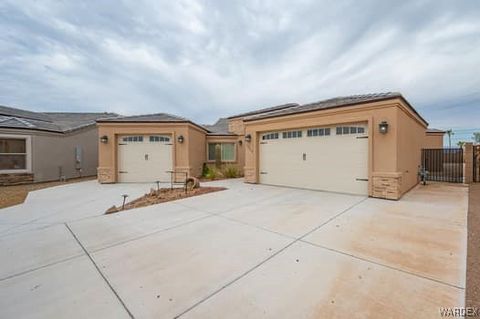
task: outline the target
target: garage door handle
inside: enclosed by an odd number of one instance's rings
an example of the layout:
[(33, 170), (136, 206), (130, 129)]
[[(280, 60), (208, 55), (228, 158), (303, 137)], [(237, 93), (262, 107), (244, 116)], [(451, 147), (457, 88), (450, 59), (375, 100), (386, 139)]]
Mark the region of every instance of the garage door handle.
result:
[(357, 136), (359, 137), (355, 137), (358, 139), (368, 139), (368, 136)]
[(368, 181), (368, 179), (364, 178), (356, 178), (356, 181)]
[(129, 173), (126, 171), (119, 171), (119, 173)]
[(264, 175), (265, 174), (269, 174), (266, 172), (260, 172), (260, 174)]

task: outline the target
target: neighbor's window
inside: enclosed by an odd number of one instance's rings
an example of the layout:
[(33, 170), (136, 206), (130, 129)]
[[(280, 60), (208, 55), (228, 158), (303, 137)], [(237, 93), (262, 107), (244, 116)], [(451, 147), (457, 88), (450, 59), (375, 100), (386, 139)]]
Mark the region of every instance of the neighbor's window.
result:
[(0, 138), (0, 170), (23, 170), (27, 168), (27, 160), (26, 143), (26, 139), (18, 138)]
[(235, 161), (235, 144), (233, 143), (209, 143), (208, 146), (208, 161), (215, 161), (216, 159), (216, 151), (217, 145), (219, 145), (220, 151), (221, 161)]

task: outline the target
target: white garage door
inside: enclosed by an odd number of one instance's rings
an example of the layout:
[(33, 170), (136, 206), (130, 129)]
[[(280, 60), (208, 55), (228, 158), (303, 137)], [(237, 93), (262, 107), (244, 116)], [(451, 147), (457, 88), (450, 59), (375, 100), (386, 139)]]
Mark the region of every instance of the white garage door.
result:
[(367, 195), (368, 193), (368, 143), (367, 124), (346, 125), (264, 133), (260, 137), (259, 155), (260, 177), (260, 183), (320, 190)]
[(160, 135), (133, 135), (131, 136), (120, 136), (118, 139), (118, 174), (120, 182), (141, 182), (170, 181), (170, 174), (166, 172), (172, 170), (172, 145), (170, 136)]

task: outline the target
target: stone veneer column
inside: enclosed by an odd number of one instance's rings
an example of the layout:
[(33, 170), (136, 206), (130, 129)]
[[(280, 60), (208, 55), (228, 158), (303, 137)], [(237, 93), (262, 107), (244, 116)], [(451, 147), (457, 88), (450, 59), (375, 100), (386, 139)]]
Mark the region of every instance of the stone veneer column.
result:
[(473, 143), (465, 143), (463, 146), (463, 158), (464, 162), (463, 167), (463, 183), (465, 184), (469, 184), (473, 182)]
[(387, 199), (398, 200), (401, 196), (402, 173), (392, 172), (374, 172), (372, 175), (373, 180), (372, 183), (373, 190), (372, 191), (372, 197)]
[(114, 175), (113, 173), (113, 169), (108, 167), (98, 167), (97, 170), (97, 176), (98, 182), (103, 183), (114, 183), (115, 181)]

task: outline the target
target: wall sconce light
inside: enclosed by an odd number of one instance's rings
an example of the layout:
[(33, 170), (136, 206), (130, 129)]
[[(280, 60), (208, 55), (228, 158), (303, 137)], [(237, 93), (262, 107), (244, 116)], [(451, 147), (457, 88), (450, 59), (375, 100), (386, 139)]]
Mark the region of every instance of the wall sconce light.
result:
[(181, 145), (184, 141), (184, 139), (183, 135), (179, 135), (177, 139), (177, 140)]
[(251, 142), (251, 138), (252, 138), (250, 134), (247, 134), (245, 137), (245, 141), (247, 142)]
[(100, 138), (100, 142), (105, 144), (108, 143), (108, 136), (105, 135)]
[(389, 124), (385, 121), (382, 121), (379, 125), (379, 132), (382, 134), (386, 134), (388, 132), (388, 128)]
[(244, 141), (240, 140), (238, 142), (239, 146), (242, 146), (243, 142)]

